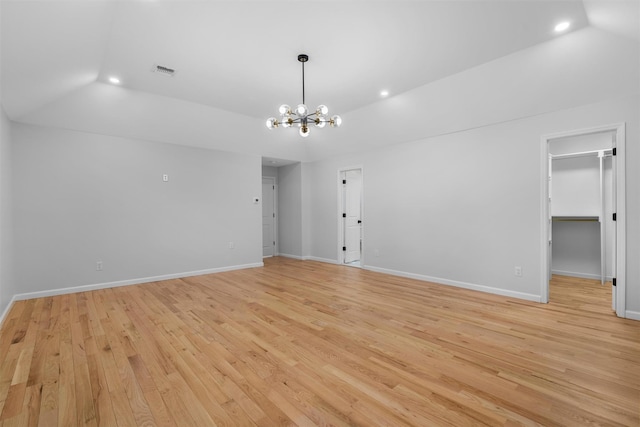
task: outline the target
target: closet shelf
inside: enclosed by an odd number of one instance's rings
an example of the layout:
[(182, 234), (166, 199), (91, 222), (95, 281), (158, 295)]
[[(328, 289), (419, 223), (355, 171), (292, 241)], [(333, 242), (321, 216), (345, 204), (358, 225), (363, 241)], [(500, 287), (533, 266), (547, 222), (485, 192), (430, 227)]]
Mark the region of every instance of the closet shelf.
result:
[(552, 221), (557, 222), (597, 222), (599, 221), (599, 217), (597, 216), (552, 216)]

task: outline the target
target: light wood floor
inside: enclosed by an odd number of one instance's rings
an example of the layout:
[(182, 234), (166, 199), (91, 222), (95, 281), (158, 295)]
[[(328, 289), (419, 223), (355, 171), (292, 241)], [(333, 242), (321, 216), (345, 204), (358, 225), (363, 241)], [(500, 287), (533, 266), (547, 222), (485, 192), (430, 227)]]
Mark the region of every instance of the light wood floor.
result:
[(556, 277), (550, 291), (552, 303), (545, 305), (326, 264), (273, 258), (262, 268), (16, 302), (5, 320), (0, 333), (0, 424), (55, 426), (92, 425), (269, 426), (306, 425), (411, 426), (541, 425), (548, 426), (638, 426), (640, 401), (640, 322), (615, 318), (610, 309), (610, 287), (583, 280)]

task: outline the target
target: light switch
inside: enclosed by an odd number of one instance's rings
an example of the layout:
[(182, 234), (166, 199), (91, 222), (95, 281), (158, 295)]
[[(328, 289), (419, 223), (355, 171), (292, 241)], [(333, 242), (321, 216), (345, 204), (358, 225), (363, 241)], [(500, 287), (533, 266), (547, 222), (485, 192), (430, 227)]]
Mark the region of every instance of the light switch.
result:
[(163, 174), (162, 178), (163, 180), (163, 182), (168, 182), (169, 180), (169, 175), (167, 174)]

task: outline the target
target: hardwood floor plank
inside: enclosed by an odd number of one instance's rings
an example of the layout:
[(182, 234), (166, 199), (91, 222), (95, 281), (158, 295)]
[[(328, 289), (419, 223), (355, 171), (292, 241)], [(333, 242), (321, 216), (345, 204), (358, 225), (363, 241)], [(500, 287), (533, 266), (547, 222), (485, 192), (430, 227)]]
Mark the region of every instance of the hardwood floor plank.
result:
[(52, 298), (50, 306), (50, 318), (46, 320), (42, 319), (40, 326), (41, 339), (46, 331), (46, 342), (43, 349), (44, 355), (44, 363), (42, 375), (42, 393), (40, 401), (40, 412), (38, 420), (38, 426), (49, 426), (54, 427), (58, 425), (58, 407), (60, 364), (60, 338), (59, 327), (61, 304), (61, 298)]
[[(42, 313), (43, 300), (37, 300), (33, 305), (24, 334), (20, 334), (20, 339), (13, 339), (13, 344), (19, 351), (19, 355), (15, 364), (14, 373), (11, 379), (11, 383), (3, 410), (0, 419), (12, 418), (16, 415), (25, 407), (29, 409), (29, 415), (33, 415), (32, 411), (33, 399), (32, 388), (28, 386), (28, 379), (30, 375), (30, 370), (37, 340), (39, 320)], [(23, 315), (23, 321), (27, 319)], [(23, 402), (19, 401), (24, 398)], [(37, 399), (39, 403), (39, 395)]]
[(27, 410), (20, 413), (26, 412), (28, 416), (27, 425), (30, 426), (37, 426), (39, 423), (40, 411), (42, 392), (42, 384), (38, 384), (33, 386), (28, 386), (25, 395), (25, 399), (23, 403), (23, 407)]
[(61, 295), (60, 334), (60, 373), (58, 385), (59, 389), (58, 424), (62, 426), (76, 425), (78, 420), (76, 409), (78, 401), (76, 400), (74, 367), (73, 362), (73, 347), (71, 335), (71, 324), (72, 320), (71, 315), (72, 306), (71, 301), (73, 295)]
[(324, 263), (273, 258), (265, 260), (265, 267), (15, 302), (0, 329), (0, 425), (51, 426), (91, 425), (128, 427), (147, 425), (176, 426), (394, 426), (639, 426), (640, 422), (640, 323), (618, 318), (610, 311), (611, 285), (583, 279), (554, 276), (550, 288), (550, 304), (541, 304)]
[(118, 407), (114, 407), (119, 426), (125, 419), (130, 424), (129, 419), (131, 415), (135, 420), (134, 425), (154, 424), (154, 418), (132, 370), (129, 361), (129, 356), (136, 353), (131, 347), (130, 338), (118, 318), (122, 311), (115, 308), (112, 312), (113, 316), (108, 319), (104, 319), (102, 323), (105, 331), (108, 342), (108, 348), (113, 360), (113, 365), (111, 366), (110, 375), (117, 376), (112, 378), (109, 384), (111, 385), (110, 389), (115, 388), (119, 397), (128, 402), (130, 411), (121, 403)]

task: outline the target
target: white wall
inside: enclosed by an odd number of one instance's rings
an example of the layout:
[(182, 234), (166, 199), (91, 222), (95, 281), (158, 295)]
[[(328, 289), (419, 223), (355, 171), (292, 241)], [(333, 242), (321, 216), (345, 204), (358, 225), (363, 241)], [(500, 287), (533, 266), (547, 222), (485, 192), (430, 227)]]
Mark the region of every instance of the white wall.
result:
[[(252, 198), (261, 195), (261, 161), (259, 157), (93, 134), (14, 124), (12, 131), (14, 166), (15, 271), (18, 293), (29, 293), (69, 287), (125, 281), (258, 264), (262, 262), (261, 221), (261, 205), (252, 203)], [(103, 261), (103, 271), (96, 271), (97, 260)], [(169, 174), (169, 182), (163, 182), (162, 174)], [(234, 242), (235, 248), (229, 249), (229, 242)]]
[(12, 210), (12, 160), (11, 137), (10, 132), (11, 124), (2, 108), (0, 108), (0, 321), (15, 292), (15, 283), (13, 273), (13, 233)]
[(549, 153), (555, 155), (567, 154), (574, 153), (607, 149), (613, 147), (613, 143), (614, 131), (607, 131), (605, 132), (600, 132), (583, 135), (578, 135), (553, 139), (550, 141), (549, 148)]
[(278, 173), (278, 212), (279, 216), (278, 221), (279, 254), (299, 258), (303, 256), (302, 245), (302, 165), (299, 163), (280, 167)]
[(552, 160), (552, 167), (551, 212), (552, 216), (599, 216), (601, 211), (600, 188), (600, 171), (599, 167), (600, 161), (596, 155), (587, 157), (563, 158)]
[[(11, 123), (5, 112), (2, 102), (6, 95), (0, 83), (0, 322), (1, 322), (8, 308), (15, 291), (15, 284), (13, 272), (13, 249), (12, 194), (12, 164)], [(2, 7), (0, 7), (0, 15), (2, 12)]]
[[(532, 299), (540, 298), (541, 274), (541, 190), (544, 178), (541, 174), (541, 135), (620, 122), (627, 122), (627, 165), (640, 165), (639, 120), (639, 97), (635, 95), (533, 117), (369, 151), (339, 156), (309, 164), (310, 191), (314, 194), (311, 203), (311, 256), (337, 260), (337, 169), (360, 163), (364, 168), (364, 256), (366, 267), (434, 279), (443, 282)], [(640, 257), (640, 178), (638, 168), (627, 166), (627, 310), (640, 312), (640, 272), (637, 261)], [(514, 277), (514, 266), (522, 266), (523, 277)]]

